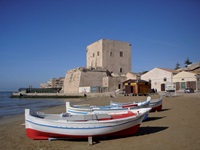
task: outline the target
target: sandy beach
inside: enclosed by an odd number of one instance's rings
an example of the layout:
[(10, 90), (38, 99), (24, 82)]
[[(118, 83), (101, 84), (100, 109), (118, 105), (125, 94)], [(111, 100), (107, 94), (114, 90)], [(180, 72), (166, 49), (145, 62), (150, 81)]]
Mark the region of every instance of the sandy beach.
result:
[[(148, 120), (142, 123), (140, 128), (138, 132), (134, 135), (129, 137), (113, 139), (100, 139), (93, 145), (88, 145), (88, 140), (58, 140), (54, 141), (42, 140), (32, 140), (26, 137), (25, 129), (24, 122), (24, 115), (19, 115), (0, 120), (0, 149), (7, 150), (13, 150), (11, 149), (20, 150), (67, 150), (65, 149), (76, 150), (81, 149), (88, 150), (92, 149), (99, 150), (106, 149), (111, 150), (115, 149), (116, 150), (126, 149), (153, 150), (157, 149), (168, 150), (178, 149), (185, 150), (198, 150), (200, 145), (200, 93), (196, 93), (192, 94), (188, 94), (180, 95), (173, 97), (163, 97), (163, 111), (150, 113)], [(111, 98), (100, 97), (96, 98), (88, 98), (83, 102), (78, 102), (78, 104), (85, 103), (95, 105), (109, 105), (110, 100), (115, 101), (120, 101), (129, 102), (134, 100), (137, 101), (142, 101), (147, 98), (144, 96), (133, 97), (129, 96), (119, 96), (121, 97)], [(59, 107), (54, 107), (44, 110), (44, 112), (49, 113), (60, 113), (65, 111), (65, 106), (57, 106)], [(152, 95), (152, 99), (160, 96), (157, 95)]]

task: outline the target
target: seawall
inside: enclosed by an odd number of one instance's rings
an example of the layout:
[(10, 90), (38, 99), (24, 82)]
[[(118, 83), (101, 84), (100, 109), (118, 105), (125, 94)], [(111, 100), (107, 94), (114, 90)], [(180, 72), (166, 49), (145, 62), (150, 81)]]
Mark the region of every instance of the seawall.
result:
[(71, 93), (67, 94), (61, 93), (26, 93), (14, 92), (16, 93), (12, 93), (10, 97), (13, 98), (79, 98), (83, 97), (81, 98), (86, 97), (102, 97), (115, 96), (115, 93), (114, 92), (98, 93), (88, 93), (85, 95), (82, 93), (75, 93), (77, 94)]

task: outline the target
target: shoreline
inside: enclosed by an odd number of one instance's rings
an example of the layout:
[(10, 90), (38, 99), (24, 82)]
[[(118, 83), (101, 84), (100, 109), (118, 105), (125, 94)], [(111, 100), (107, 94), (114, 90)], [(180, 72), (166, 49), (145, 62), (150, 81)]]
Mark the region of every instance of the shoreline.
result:
[[(199, 127), (200, 117), (199, 119), (200, 111), (199, 107), (200, 105), (200, 93), (196, 93), (192, 94), (188, 94), (180, 95), (173, 97), (163, 97), (163, 110), (159, 112), (151, 113), (149, 115), (149, 119), (141, 124), (139, 131), (134, 135), (129, 137), (112, 139), (101, 139), (95, 144), (89, 147), (87, 140), (60, 140), (54, 141), (32, 140), (28, 138), (25, 133), (25, 126), (23, 125), (24, 121), (24, 114), (14, 116), (1, 121), (0, 126), (1, 139), (0, 144), (2, 149), (14, 149), (18, 150), (23, 149), (35, 150), (44, 149), (42, 150), (50, 149), (54, 150), (65, 149), (69, 149), (73, 150), (80, 149), (90, 150), (92, 147), (96, 150), (101, 150), (102, 148), (110, 150), (114, 149), (118, 150), (125, 149), (134, 149), (147, 150), (161, 149), (165, 150), (172, 149), (180, 149), (184, 150), (191, 149), (195, 150), (199, 149), (200, 141), (200, 125)], [(84, 101), (75, 102), (74, 103), (72, 99), (73, 104), (85, 104), (85, 103), (93, 105), (107, 105), (111, 100), (118, 102), (122, 101), (126, 102), (135, 101), (142, 101), (147, 97), (143, 96), (137, 97), (125, 96), (113, 98), (107, 97), (86, 98)], [(40, 110), (46, 113), (60, 113), (65, 111), (65, 106), (62, 105)], [(152, 95), (152, 99), (158, 97), (158, 95)]]

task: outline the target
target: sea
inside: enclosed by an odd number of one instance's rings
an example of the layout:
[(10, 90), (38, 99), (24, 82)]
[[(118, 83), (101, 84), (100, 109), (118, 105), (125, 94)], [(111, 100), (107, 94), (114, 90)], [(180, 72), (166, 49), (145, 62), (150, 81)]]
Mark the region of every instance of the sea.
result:
[[(26, 109), (30, 109), (34, 111), (39, 111), (43, 109), (51, 107), (56, 106), (64, 105), (65, 107), (65, 102), (70, 101), (72, 101), (72, 99), (64, 98), (26, 98), (12, 98), (10, 97), (13, 92), (11, 91), (5, 92), (0, 91), (0, 119), (2, 118), (11, 116), (19, 114), (24, 114), (24, 110)], [(73, 101), (81, 101), (84, 99), (74, 99), (73, 97)]]

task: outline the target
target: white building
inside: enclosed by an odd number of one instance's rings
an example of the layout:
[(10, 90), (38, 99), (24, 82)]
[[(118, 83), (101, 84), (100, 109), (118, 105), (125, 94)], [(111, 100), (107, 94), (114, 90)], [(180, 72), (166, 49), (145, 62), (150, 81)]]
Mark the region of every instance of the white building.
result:
[(173, 76), (178, 73), (176, 70), (169, 69), (163, 68), (155, 68), (153, 69), (142, 75), (141, 74), (141, 79), (143, 80), (150, 81), (151, 83), (151, 87), (152, 89), (156, 89), (158, 91), (165, 91), (165, 86), (168, 85), (172, 85), (173, 83)]
[(183, 71), (173, 76), (173, 81), (176, 85), (176, 90), (185, 90), (183, 89), (190, 87), (188, 88), (193, 88), (194, 90), (199, 91), (200, 89), (200, 74), (195, 73), (193, 72), (189, 72)]

